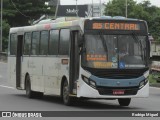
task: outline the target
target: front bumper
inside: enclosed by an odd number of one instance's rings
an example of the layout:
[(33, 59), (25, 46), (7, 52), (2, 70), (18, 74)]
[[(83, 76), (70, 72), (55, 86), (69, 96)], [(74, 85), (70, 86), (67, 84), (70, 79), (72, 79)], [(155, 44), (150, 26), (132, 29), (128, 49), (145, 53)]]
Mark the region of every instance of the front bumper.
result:
[[(93, 88), (87, 84), (83, 81), (81, 80), (78, 84), (77, 93), (77, 97), (81, 97), (94, 98), (139, 98), (148, 97), (149, 95), (149, 82), (142, 88), (137, 90), (136, 94), (128, 95), (113, 95), (109, 94), (111, 95), (107, 94), (109, 95), (105, 94), (100, 94), (100, 92), (96, 89)], [(107, 89), (106, 90), (107, 92)]]

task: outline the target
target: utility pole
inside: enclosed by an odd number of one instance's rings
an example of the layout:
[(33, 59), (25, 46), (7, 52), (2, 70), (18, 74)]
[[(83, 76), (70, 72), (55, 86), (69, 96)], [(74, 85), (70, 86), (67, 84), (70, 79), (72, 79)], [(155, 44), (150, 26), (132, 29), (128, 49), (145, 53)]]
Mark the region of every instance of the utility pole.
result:
[(76, 2), (76, 14), (78, 18), (78, 10), (77, 1), (79, 0), (75, 0)]
[(126, 19), (128, 16), (127, 17), (128, 12), (128, 7), (127, 3), (128, 5), (127, 0), (126, 1), (126, 13), (125, 11), (126, 15)]
[(93, 0), (92, 1), (92, 18), (93, 16)]
[(100, 18), (102, 15), (102, 5), (101, 0), (100, 1)]
[(55, 20), (57, 18), (57, 14), (59, 5), (60, 4), (60, 0), (57, 0), (57, 2), (55, 14)]
[(3, 34), (2, 29), (3, 31), (2, 26), (3, 26), (2, 23), (3, 17), (2, 19), (3, 15), (3, 11), (2, 13), (3, 9), (3, 0), (1, 0), (1, 27), (0, 32), (1, 30), (0, 35), (1, 33), (0, 42), (0, 52), (2, 52), (2, 40), (3, 36), (2, 38)]

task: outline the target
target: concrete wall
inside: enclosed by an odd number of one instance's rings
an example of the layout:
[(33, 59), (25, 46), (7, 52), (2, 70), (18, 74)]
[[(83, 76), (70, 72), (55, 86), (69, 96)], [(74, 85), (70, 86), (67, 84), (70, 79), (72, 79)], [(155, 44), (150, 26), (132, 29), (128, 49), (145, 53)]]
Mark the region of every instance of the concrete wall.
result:
[(0, 62), (7, 62), (7, 53), (1, 52), (0, 53)]
[(152, 40), (151, 45), (150, 57), (159, 56), (160, 56), (160, 42), (153, 42)]

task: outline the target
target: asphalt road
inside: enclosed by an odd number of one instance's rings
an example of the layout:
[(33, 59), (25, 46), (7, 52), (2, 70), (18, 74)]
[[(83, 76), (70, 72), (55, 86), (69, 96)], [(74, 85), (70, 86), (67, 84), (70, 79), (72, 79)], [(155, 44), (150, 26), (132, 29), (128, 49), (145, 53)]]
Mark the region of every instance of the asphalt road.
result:
[(67, 106), (63, 105), (63, 104), (59, 97), (51, 96), (44, 96), (44, 98), (40, 99), (28, 99), (25, 95), (25, 91), (23, 91), (17, 90), (9, 86), (9, 83), (7, 77), (7, 64), (3, 63), (0, 63), (0, 111), (160, 111), (160, 89), (158, 88), (156, 88), (150, 87), (150, 93), (149, 98), (140, 98), (132, 99), (130, 106), (126, 107), (120, 107), (117, 100), (95, 100), (81, 101), (77, 102), (72, 106)]

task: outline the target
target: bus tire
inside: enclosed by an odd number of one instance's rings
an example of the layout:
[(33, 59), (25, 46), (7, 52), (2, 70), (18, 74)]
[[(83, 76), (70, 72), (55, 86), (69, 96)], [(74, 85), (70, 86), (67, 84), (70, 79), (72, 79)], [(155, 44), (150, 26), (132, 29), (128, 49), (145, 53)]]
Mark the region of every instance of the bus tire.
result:
[(27, 75), (26, 78), (26, 88), (25, 86), (26, 90), (26, 96), (29, 98), (33, 98), (35, 93), (35, 92), (31, 90), (31, 84), (29, 75)]
[(68, 106), (71, 105), (72, 105), (72, 99), (69, 95), (69, 86), (67, 80), (65, 80), (62, 87), (62, 99), (64, 104)]
[[(34, 92), (34, 98), (41, 99), (42, 99), (44, 95), (43, 92)], [(32, 90), (32, 92), (33, 92), (33, 91)]]
[(130, 102), (131, 102), (131, 98), (119, 98), (118, 101), (121, 107), (122, 106), (129, 106)]

